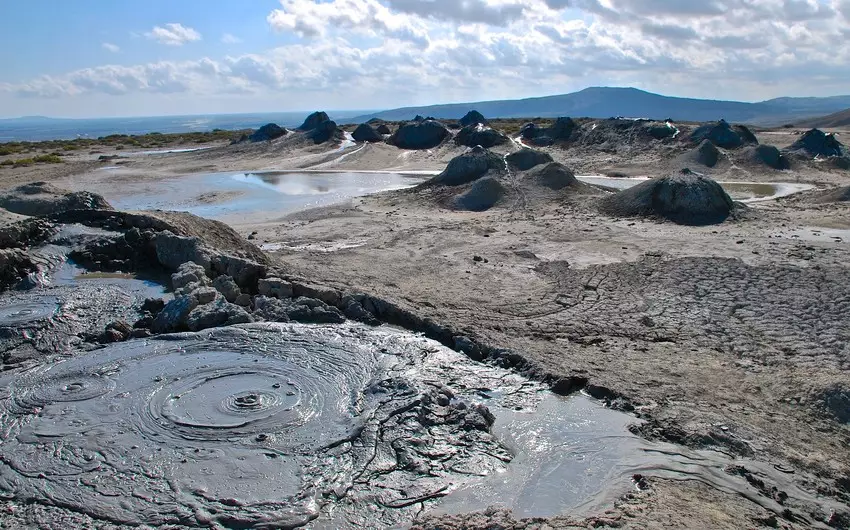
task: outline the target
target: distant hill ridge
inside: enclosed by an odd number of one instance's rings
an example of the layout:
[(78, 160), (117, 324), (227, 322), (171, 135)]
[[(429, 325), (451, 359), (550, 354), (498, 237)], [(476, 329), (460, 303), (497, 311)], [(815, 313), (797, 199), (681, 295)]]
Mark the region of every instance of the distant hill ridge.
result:
[(802, 121), (796, 124), (802, 127), (813, 128), (826, 128), (845, 127), (850, 126), (850, 108), (825, 116)]
[(661, 120), (669, 118), (679, 121), (710, 121), (719, 119), (770, 126), (780, 125), (798, 120), (826, 114), (850, 107), (850, 95), (819, 98), (780, 98), (755, 103), (673, 97), (656, 94), (633, 88), (603, 87), (592, 87), (574, 93), (525, 99), (488, 101), (401, 108), (357, 116), (352, 122), (364, 122), (374, 118), (390, 121), (410, 120), (419, 115), (445, 119), (458, 119), (471, 109), (475, 109), (489, 118), (520, 118), (568, 116), (575, 117), (607, 118), (615, 116), (640, 117)]

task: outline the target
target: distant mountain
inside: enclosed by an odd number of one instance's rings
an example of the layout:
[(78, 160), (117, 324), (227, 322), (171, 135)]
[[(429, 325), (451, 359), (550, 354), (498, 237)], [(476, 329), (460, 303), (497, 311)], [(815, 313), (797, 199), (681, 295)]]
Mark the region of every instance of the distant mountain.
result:
[(850, 96), (840, 96), (827, 98), (782, 98), (756, 103), (671, 97), (652, 93), (633, 88), (596, 87), (569, 94), (514, 100), (505, 100), (402, 108), (358, 116), (351, 122), (361, 122), (376, 118), (392, 121), (409, 120), (418, 115), (447, 119), (458, 119), (471, 109), (477, 110), (489, 118), (522, 118), (567, 116), (576, 117), (606, 118), (615, 116), (638, 117), (662, 120), (669, 118), (678, 121), (707, 121), (723, 119), (729, 121), (768, 125), (778, 125), (794, 120), (820, 115), (846, 108), (850, 100)]
[(850, 127), (850, 107), (848, 109), (829, 115), (802, 121), (795, 124), (801, 127), (812, 128), (825, 128), (846, 127)]

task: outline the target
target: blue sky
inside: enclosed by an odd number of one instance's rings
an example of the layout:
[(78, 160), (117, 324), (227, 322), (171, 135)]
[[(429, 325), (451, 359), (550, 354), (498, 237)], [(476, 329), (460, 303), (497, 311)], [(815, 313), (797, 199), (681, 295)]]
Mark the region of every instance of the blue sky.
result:
[(4, 2), (3, 67), (0, 76), (0, 116), (41, 115), (77, 117), (268, 111), (303, 111), (317, 108), (366, 109), (433, 103), (535, 96), (568, 92), (595, 85), (634, 86), (671, 95), (754, 101), (782, 95), (832, 95), (850, 93), (850, 0), (705, 0), (693, 3), (674, 0), (237, 0), (61, 1)]

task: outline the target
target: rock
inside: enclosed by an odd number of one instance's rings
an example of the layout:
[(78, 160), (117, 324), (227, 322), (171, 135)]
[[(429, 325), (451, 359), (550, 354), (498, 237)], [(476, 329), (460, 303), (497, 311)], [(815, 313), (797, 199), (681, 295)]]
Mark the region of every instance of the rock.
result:
[(484, 177), (477, 180), (473, 185), (470, 190), (455, 197), (454, 202), (455, 206), (459, 209), (473, 211), (484, 211), (489, 209), (496, 205), (505, 195), (505, 189), (499, 181), (499, 180), (493, 177)]
[(211, 269), (218, 275), (226, 275), (232, 277), (235, 282), (243, 292), (256, 292), (259, 279), (266, 277), (266, 267), (258, 263), (246, 259), (233, 256), (221, 255), (213, 258), (211, 262)]
[(102, 196), (88, 192), (68, 192), (55, 187), (45, 182), (36, 182), (14, 188), (4, 195), (0, 195), (0, 206), (11, 212), (23, 215), (39, 217), (49, 216), (75, 210), (112, 210), (111, 206)]
[(547, 153), (527, 148), (523, 148), (508, 155), (505, 159), (510, 166), (520, 171), (526, 171), (538, 165), (553, 162), (553, 158)]
[(0, 229), (0, 249), (11, 248), (25, 248), (37, 245), (42, 243), (51, 237), (57, 230), (56, 226), (52, 223), (44, 219), (37, 218), (21, 219), (1, 228)]
[(391, 129), (385, 124), (381, 123), (383, 124), (378, 125), (377, 129), (376, 130), (379, 134), (384, 135), (391, 135), (392, 133)]
[(205, 270), (209, 270), (211, 264), (209, 251), (203, 247), (199, 239), (195, 237), (185, 237), (175, 235), (169, 231), (165, 231), (157, 234), (154, 242), (156, 250), (157, 259), (162, 266), (169, 270), (177, 270), (183, 263), (192, 262), (202, 266)]
[(786, 157), (781, 153), (779, 149), (774, 146), (768, 145), (760, 145), (747, 148), (747, 156), (754, 163), (766, 165), (771, 168), (778, 170), (785, 170), (790, 169), (790, 163)]
[(127, 340), (128, 336), (124, 336), (116, 330), (112, 329), (106, 329), (102, 335), (96, 340), (102, 344), (108, 344), (120, 342)]
[(443, 124), (433, 120), (425, 120), (416, 122), (403, 124), (388, 140), (388, 143), (402, 149), (416, 150), (429, 149), (433, 148), (439, 145), (452, 134)]
[(191, 295), (181, 295), (176, 297), (165, 305), (163, 309), (155, 316), (151, 328), (152, 332), (156, 334), (168, 333), (185, 330), (187, 327), (187, 320), (189, 315), (198, 305), (197, 299)]
[(365, 123), (358, 126), (352, 134), (354, 140), (360, 142), (378, 142), (383, 140), (383, 138), (379, 132), (374, 129), (371, 125)]
[(281, 137), (287, 134), (286, 129), (282, 128), (276, 124), (270, 123), (261, 127), (255, 132), (248, 137), (248, 140), (253, 143), (273, 140)]
[(482, 177), (491, 170), (504, 170), (504, 162), (502, 158), (486, 149), (478, 146), (469, 151), (456, 157), (450, 161), (445, 170), (437, 176), (431, 179), (429, 183), (440, 185), (455, 186), (472, 182)]
[(260, 295), (264, 296), (280, 298), (289, 298), (293, 297), (293, 288), (292, 284), (279, 278), (267, 278), (259, 280), (258, 285), (258, 291)]
[(565, 166), (556, 162), (551, 162), (546, 164), (537, 166), (530, 170), (525, 178), (539, 185), (556, 191), (570, 186), (577, 187), (587, 186), (576, 180), (574, 173)]
[(475, 124), (464, 127), (455, 137), (455, 141), (458, 145), (462, 145), (470, 147), (480, 146), (488, 148), (507, 143), (510, 141), (508, 137), (502, 133), (484, 125), (480, 124)]
[(130, 338), (134, 328), (124, 321), (115, 321), (110, 323), (106, 326), (104, 334), (100, 338), (100, 343), (109, 343), (122, 342)]
[(818, 129), (811, 129), (804, 134), (801, 138), (791, 145), (787, 150), (812, 157), (828, 157), (835, 156), (839, 157), (844, 155), (844, 146), (837, 139), (834, 134), (827, 134)]
[(189, 330), (195, 332), (217, 327), (255, 322), (252, 316), (243, 308), (230, 303), (223, 299), (219, 299), (212, 303), (198, 306), (191, 311), (187, 318), (187, 326)]
[(464, 117), (459, 120), (460, 127), (466, 127), (474, 125), (479, 124), (486, 126), (490, 124), (488, 121), (481, 113), (476, 110), (470, 110)]
[(321, 300), (327, 304), (335, 306), (339, 304), (342, 298), (340, 292), (324, 286), (303, 283), (292, 284), (293, 290), (293, 296), (299, 297), (310, 298)]
[(225, 299), (229, 302), (234, 303), (238, 297), (242, 294), (241, 290), (232, 277), (227, 275), (222, 275), (213, 280), (212, 284), (215, 289), (224, 296)]
[[(744, 145), (750, 137), (745, 138), (724, 120), (720, 120), (719, 122), (703, 125), (694, 130), (690, 137), (693, 142), (699, 144), (706, 140), (708, 140), (718, 147), (726, 149), (734, 149)], [(744, 128), (749, 135), (752, 136), (748, 129)], [(752, 139), (756, 138), (753, 135)]]
[(150, 314), (154, 315), (158, 313), (163, 309), (165, 305), (165, 301), (163, 299), (155, 298), (147, 298), (143, 303), (141, 307), (142, 312), (150, 313)]
[(721, 223), (733, 213), (734, 202), (716, 181), (686, 169), (681, 172), (665, 177), (653, 179), (606, 197), (601, 203), (601, 209), (605, 214), (623, 217), (656, 216), (668, 219), (676, 223), (686, 225), (704, 225)]
[(26, 253), (18, 249), (0, 249), (0, 290), (5, 290), (17, 284), (30, 274), (37, 271), (37, 267)]
[(196, 284), (202, 286), (210, 285), (209, 279), (206, 274), (204, 267), (193, 262), (187, 262), (180, 265), (175, 273), (171, 275), (172, 287), (175, 291), (183, 288), (191, 284)]
[(239, 295), (233, 303), (238, 306), (243, 307), (250, 307), (252, 303), (252, 297), (248, 294), (244, 293)]
[(215, 288), (209, 287), (200, 287), (199, 289), (193, 290), (191, 294), (197, 299), (199, 305), (209, 304), (215, 301), (219, 297), (219, 292)]
[(268, 321), (286, 322), (291, 321), (303, 323), (327, 324), (337, 324), (345, 322), (345, 316), (335, 307), (331, 306), (320, 300), (302, 297), (293, 300), (289, 299), (283, 300), (259, 296), (254, 299), (255, 307), (254, 314)]
[(297, 130), (302, 131), (311, 131), (317, 128), (322, 124), (330, 121), (329, 116), (325, 112), (319, 111), (311, 114), (307, 117), (303, 123)]
[(314, 141), (315, 144), (319, 144), (327, 142), (332, 139), (340, 141), (342, 140), (342, 135), (337, 126), (336, 122), (332, 121), (324, 121), (311, 130), (307, 131), (306, 136)]

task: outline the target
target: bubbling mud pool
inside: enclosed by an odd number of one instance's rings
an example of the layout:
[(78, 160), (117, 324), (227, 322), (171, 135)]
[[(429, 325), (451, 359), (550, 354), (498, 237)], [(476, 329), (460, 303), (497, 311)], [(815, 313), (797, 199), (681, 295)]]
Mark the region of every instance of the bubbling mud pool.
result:
[(581, 395), (563, 398), (514, 372), (479, 363), (416, 334), (384, 327), (254, 324), (124, 343), (0, 376), (0, 495), (7, 500), (54, 505), (114, 523), (245, 528), (296, 527), (393, 527), (406, 524), (422, 513), (465, 513), (498, 504), (525, 516), (546, 516), (592, 509), (633, 488), (632, 473), (651, 472), (706, 481), (720, 487), (758, 497), (743, 478), (723, 472), (730, 459), (718, 453), (690, 453), (671, 445), (647, 442), (631, 434), (626, 426), (638, 420)]

